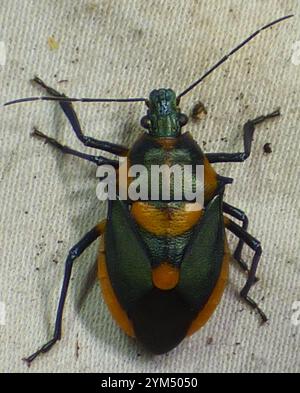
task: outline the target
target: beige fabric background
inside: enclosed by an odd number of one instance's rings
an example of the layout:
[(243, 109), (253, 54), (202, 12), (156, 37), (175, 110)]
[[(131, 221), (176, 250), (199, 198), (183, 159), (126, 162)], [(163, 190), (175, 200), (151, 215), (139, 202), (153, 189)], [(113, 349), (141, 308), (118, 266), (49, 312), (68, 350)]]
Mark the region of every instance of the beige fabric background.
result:
[[(218, 165), (218, 172), (235, 178), (235, 183), (227, 189), (226, 200), (246, 211), (250, 219), (250, 232), (262, 241), (264, 252), (259, 271), (260, 281), (251, 293), (271, 319), (263, 328), (257, 316), (239, 300), (237, 294), (246, 279), (233, 264), (229, 285), (217, 312), (203, 329), (166, 356), (152, 357), (120, 331), (112, 320), (100, 295), (94, 268), (97, 245), (92, 246), (76, 264), (64, 316), (64, 338), (50, 353), (39, 358), (29, 370), (21, 360), (51, 337), (57, 303), (67, 251), (85, 232), (105, 216), (105, 204), (97, 200), (95, 190), (97, 182), (93, 165), (71, 157), (65, 157), (29, 136), (33, 126), (82, 151), (86, 151), (75, 138), (62, 112), (52, 103), (34, 103), (1, 109), (0, 152), (0, 301), (6, 305), (6, 326), (0, 326), (0, 372), (7, 372), (265, 372), (300, 371), (299, 337), (300, 327), (292, 324), (293, 302), (300, 301), (299, 280), (299, 183), (300, 65), (293, 64), (293, 45), (300, 40), (300, 2), (296, 0), (190, 0), (186, 1), (122, 0), (107, 1), (77, 0), (0, 0), (0, 38), (7, 46), (7, 63), (0, 68), (1, 102), (15, 98), (42, 94), (28, 81), (36, 74), (55, 87), (73, 96), (146, 96), (153, 88), (170, 87), (180, 92), (234, 46), (263, 24), (292, 12), (297, 14), (296, 18), (265, 32), (217, 71), (182, 101), (182, 108), (187, 114), (200, 98), (208, 109), (208, 116), (200, 123), (191, 123), (186, 127), (207, 151), (239, 151), (242, 147), (242, 126), (246, 120), (281, 107), (283, 116), (260, 127), (256, 134), (251, 158), (244, 164)], [(139, 120), (145, 110), (142, 104), (77, 104), (77, 108), (87, 135), (131, 145), (140, 133)], [(59, 46), (57, 50), (50, 50), (47, 40), (53, 35)], [(263, 144), (272, 143), (273, 154), (263, 155)], [(249, 261), (252, 254), (248, 249), (244, 255)], [(230, 236), (231, 247), (237, 242)], [(211, 336), (213, 340), (209, 346), (206, 342)]]

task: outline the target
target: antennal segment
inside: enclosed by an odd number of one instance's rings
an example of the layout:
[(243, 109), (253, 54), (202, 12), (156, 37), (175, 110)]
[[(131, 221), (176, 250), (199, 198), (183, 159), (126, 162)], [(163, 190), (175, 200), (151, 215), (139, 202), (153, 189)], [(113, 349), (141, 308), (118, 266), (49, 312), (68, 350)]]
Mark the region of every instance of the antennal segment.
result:
[(236, 47), (228, 54), (225, 56), (217, 63), (202, 76), (191, 85), (185, 90), (177, 97), (179, 99), (185, 95), (189, 92), (200, 83), (209, 75), (222, 64), (230, 58), (233, 54), (239, 50), (254, 38), (261, 32), (269, 28), (274, 25), (279, 23), (294, 16), (295, 15), (290, 15), (283, 17), (272, 22), (264, 26), (251, 35), (245, 40)]

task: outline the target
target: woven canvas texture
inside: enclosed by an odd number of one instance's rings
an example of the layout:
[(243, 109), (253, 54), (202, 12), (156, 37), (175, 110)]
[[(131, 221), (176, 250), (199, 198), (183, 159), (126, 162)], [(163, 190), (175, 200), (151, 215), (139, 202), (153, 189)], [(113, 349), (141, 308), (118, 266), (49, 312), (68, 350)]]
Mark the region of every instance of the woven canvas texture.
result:
[[(106, 214), (106, 204), (96, 198), (96, 170), (93, 164), (60, 153), (30, 136), (33, 126), (78, 150), (96, 154), (79, 143), (58, 105), (54, 103), (34, 103), (1, 108), (0, 135), (0, 302), (2, 313), (0, 329), (0, 372), (300, 372), (300, 327), (296, 309), (300, 300), (299, 170), (300, 80), (300, 2), (296, 0), (163, 0), (55, 0), (2, 0), (0, 6), (0, 40), (6, 49), (6, 60), (0, 65), (1, 101), (43, 94), (42, 90), (29, 82), (36, 74), (55, 88), (73, 97), (144, 97), (154, 88), (169, 87), (179, 93), (236, 45), (262, 25), (287, 14), (295, 13), (296, 17), (264, 32), (227, 62), (182, 100), (181, 109), (188, 114), (200, 99), (209, 112), (201, 122), (191, 122), (186, 126), (206, 152), (240, 152), (243, 145), (243, 125), (247, 120), (280, 108), (283, 116), (258, 126), (254, 139), (252, 156), (244, 163), (215, 165), (219, 173), (234, 178), (234, 184), (226, 189), (226, 201), (246, 211), (250, 221), (249, 232), (260, 240), (264, 251), (258, 273), (260, 280), (250, 293), (271, 319), (262, 327), (258, 316), (239, 299), (238, 294), (245, 281), (245, 275), (232, 263), (229, 283), (218, 309), (205, 327), (168, 354), (156, 357), (148, 354), (133, 340), (127, 338), (114, 323), (103, 301), (95, 274), (95, 262), (98, 244), (93, 245), (75, 264), (63, 320), (63, 338), (49, 354), (39, 357), (29, 370), (21, 359), (30, 354), (51, 337), (66, 255), (69, 249)], [(143, 103), (124, 104), (75, 104), (86, 135), (130, 146), (141, 133), (139, 120), (146, 111)], [(247, 247), (243, 256), (249, 264), (253, 254)], [(272, 154), (264, 154), (263, 146), (271, 142)], [(236, 239), (229, 234), (230, 249), (236, 245)]]

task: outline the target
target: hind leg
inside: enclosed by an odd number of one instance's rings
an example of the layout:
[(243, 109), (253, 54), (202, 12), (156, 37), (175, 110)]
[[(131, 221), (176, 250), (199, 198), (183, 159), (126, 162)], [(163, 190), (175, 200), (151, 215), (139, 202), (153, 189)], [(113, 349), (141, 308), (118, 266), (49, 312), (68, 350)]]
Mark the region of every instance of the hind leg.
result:
[(242, 289), (240, 295), (248, 305), (249, 305), (258, 312), (263, 322), (267, 322), (268, 319), (265, 314), (260, 308), (256, 302), (248, 295), (251, 288), (255, 282), (257, 268), (262, 254), (262, 249), (259, 241), (253, 237), (234, 222), (227, 218), (225, 218), (225, 227), (231, 231), (235, 235), (240, 239), (244, 240), (244, 241), (254, 252), (254, 254), (246, 283)]
[[(237, 208), (232, 206), (225, 202), (223, 202), (223, 212), (230, 215), (235, 218), (241, 221), (242, 223), (242, 227), (244, 231), (247, 231), (249, 222), (248, 218), (245, 213), (241, 210)], [(249, 269), (246, 263), (242, 258), (242, 252), (245, 242), (243, 239), (239, 239), (239, 242), (234, 252), (233, 256), (235, 261), (238, 263), (242, 270), (249, 274)], [(259, 281), (259, 277), (255, 277), (255, 282)]]
[(55, 343), (61, 339), (62, 319), (64, 306), (71, 276), (74, 261), (100, 236), (104, 233), (105, 227), (105, 221), (95, 227), (82, 238), (69, 252), (65, 265), (65, 269), (63, 282), (57, 310), (54, 333), (52, 339), (45, 344), (38, 350), (34, 353), (28, 357), (24, 359), (29, 366), (35, 358), (41, 354), (49, 351), (53, 347)]

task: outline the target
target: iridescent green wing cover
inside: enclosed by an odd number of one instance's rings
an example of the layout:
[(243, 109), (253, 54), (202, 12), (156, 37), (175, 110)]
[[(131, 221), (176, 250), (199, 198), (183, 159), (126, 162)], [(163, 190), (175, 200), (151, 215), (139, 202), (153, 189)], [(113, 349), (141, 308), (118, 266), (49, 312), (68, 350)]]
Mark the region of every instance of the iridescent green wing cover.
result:
[(151, 270), (151, 262), (146, 250), (125, 203), (119, 200), (109, 201), (109, 207), (108, 218), (105, 236), (106, 262), (108, 271), (112, 286), (121, 305), (127, 312), (136, 305), (140, 298), (153, 288)]
[(192, 239), (181, 264), (180, 281), (177, 288), (181, 295), (192, 308), (200, 310), (205, 305), (213, 290), (220, 274), (224, 253), (224, 239), (225, 233), (222, 212), (222, 195), (217, 195), (208, 205), (204, 216), (196, 228)]

